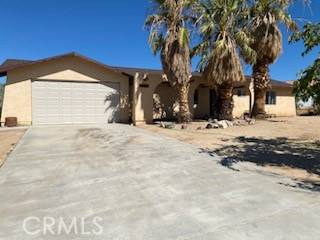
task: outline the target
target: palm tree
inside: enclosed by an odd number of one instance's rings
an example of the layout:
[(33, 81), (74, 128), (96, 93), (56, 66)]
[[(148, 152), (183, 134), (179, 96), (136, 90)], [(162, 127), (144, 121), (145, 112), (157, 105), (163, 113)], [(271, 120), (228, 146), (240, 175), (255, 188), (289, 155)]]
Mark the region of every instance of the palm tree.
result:
[(265, 117), (265, 97), (267, 89), (270, 83), (269, 70), (269, 65), (273, 63), (278, 58), (282, 51), (282, 35), (278, 25), (282, 23), (290, 30), (296, 30), (296, 25), (289, 14), (288, 9), (292, 0), (255, 0), (251, 6), (250, 15), (251, 15), (250, 26), (251, 31), (254, 41), (251, 47), (256, 51), (257, 55), (256, 61), (253, 65), (253, 71), (252, 75), (254, 82), (254, 102), (252, 112), (252, 117)]
[(183, 123), (191, 121), (191, 116), (189, 108), (188, 99), (189, 85), (191, 77), (190, 43), (190, 34), (187, 27), (188, 23), (186, 17), (192, 3), (192, 0), (154, 0), (153, 2), (155, 6), (153, 14), (148, 16), (145, 24), (150, 29), (149, 42), (155, 55), (160, 52), (161, 61), (164, 73), (165, 73), (168, 79), (177, 90), (178, 94), (179, 112), (179, 116), (178, 121)]
[(217, 107), (215, 117), (222, 119), (232, 120), (233, 102), (233, 87), (235, 82), (240, 81), (245, 81), (245, 78), (242, 67), (240, 54), (253, 62), (255, 58), (255, 52), (250, 48), (251, 40), (247, 33), (244, 30), (247, 14), (245, 0), (200, 0), (196, 10), (199, 14), (199, 18), (198, 22), (201, 38), (201, 43), (195, 49), (195, 54), (199, 54), (201, 58), (199, 65), (210, 85), (216, 88), (217, 96)]

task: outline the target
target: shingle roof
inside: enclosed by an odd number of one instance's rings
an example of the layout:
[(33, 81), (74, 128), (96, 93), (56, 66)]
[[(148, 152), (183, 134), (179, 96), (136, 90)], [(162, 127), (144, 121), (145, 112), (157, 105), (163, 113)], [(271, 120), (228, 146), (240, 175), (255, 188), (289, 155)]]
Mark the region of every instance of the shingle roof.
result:
[[(74, 56), (82, 59), (96, 64), (113, 71), (127, 75), (134, 76), (138, 72), (143, 74), (147, 74), (162, 75), (163, 71), (159, 69), (136, 68), (124, 67), (114, 66), (110, 66), (95, 60), (87, 57), (75, 52), (71, 52), (65, 54), (59, 55), (38, 60), (32, 61), (34, 60), (14, 59), (8, 59), (0, 65), (0, 76), (5, 76), (8, 71), (18, 68), (26, 66), (43, 62), (46, 62), (70, 56)], [(279, 87), (292, 87), (292, 84), (276, 80), (271, 80), (271, 85)], [(193, 72), (192, 75), (197, 77), (201, 77), (203, 75), (199, 72)], [(251, 81), (251, 76), (246, 76), (247, 81)]]
[(2, 76), (6, 75), (6, 73), (7, 69), (11, 69), (19, 67), (24, 66), (34, 61), (29, 60), (17, 59), (6, 59), (0, 66), (0, 76)]
[[(123, 73), (129, 75), (134, 76), (136, 72), (143, 73), (141, 74), (149, 73), (147, 74), (162, 75), (163, 73), (163, 71), (159, 69), (155, 69), (137, 68), (120, 67), (116, 66), (110, 66), (110, 67)], [(292, 84), (272, 79), (270, 82), (272, 86), (283, 87), (292, 87)], [(200, 77), (203, 75), (199, 72), (194, 72), (193, 71), (192, 76)], [(251, 81), (251, 76), (246, 76), (247, 81)]]
[[(129, 75), (133, 76), (138, 72), (143, 74), (148, 73), (148, 74), (161, 75), (163, 74), (163, 70), (159, 69), (155, 69), (139, 68), (122, 67), (116, 66), (109, 66), (112, 68), (116, 70), (120, 71)], [(201, 76), (201, 73), (199, 72), (193, 72), (192, 75), (195, 76)]]
[(112, 70), (118, 72), (117, 70), (112, 68), (105, 64), (95, 60), (87, 57), (75, 52), (71, 52), (69, 53), (64, 54), (37, 60), (31, 60), (13, 59), (9, 59), (4, 62), (0, 65), (0, 76), (4, 76), (6, 75), (8, 71), (18, 68), (27, 66), (40, 63), (47, 62), (58, 59), (72, 56), (80, 58), (88, 62), (90, 62), (101, 66), (110, 70)]

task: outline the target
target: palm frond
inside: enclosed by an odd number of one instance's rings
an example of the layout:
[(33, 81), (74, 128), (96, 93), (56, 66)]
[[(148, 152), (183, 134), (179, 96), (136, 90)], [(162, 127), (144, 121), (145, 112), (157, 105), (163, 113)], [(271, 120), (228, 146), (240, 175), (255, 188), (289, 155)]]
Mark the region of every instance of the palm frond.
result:
[(244, 0), (203, 0), (198, 6), (199, 18), (201, 19), (198, 24), (201, 37), (201, 43), (194, 48), (192, 53), (197, 54), (201, 56), (198, 66), (199, 70), (204, 71), (204, 75), (211, 84), (216, 84), (220, 85), (227, 82), (240, 81), (244, 80), (244, 78), (239, 51), (252, 60), (250, 61), (255, 61), (255, 51), (250, 46), (251, 40), (245, 31), (246, 23), (245, 19), (248, 19), (248, 9)]
[(183, 27), (179, 29), (180, 33), (179, 34), (179, 43), (181, 47), (185, 47), (189, 45), (189, 34), (188, 29), (187, 29)]

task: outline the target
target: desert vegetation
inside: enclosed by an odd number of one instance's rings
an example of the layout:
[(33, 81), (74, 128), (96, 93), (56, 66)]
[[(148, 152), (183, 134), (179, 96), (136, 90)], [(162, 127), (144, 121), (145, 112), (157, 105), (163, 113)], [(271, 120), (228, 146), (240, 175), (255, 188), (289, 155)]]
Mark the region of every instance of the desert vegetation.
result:
[[(265, 101), (266, 91), (270, 83), (269, 67), (281, 54), (283, 41), (280, 26), (282, 25), (293, 34), (292, 42), (301, 40), (305, 43), (306, 49), (304, 55), (319, 45), (319, 24), (307, 24), (301, 32), (289, 12), (289, 7), (297, 1), (290, 0), (166, 0), (154, 0), (151, 14), (147, 17), (146, 25), (150, 31), (149, 42), (154, 53), (159, 53), (165, 75), (171, 83), (177, 90), (179, 98), (179, 122), (189, 122), (191, 118), (189, 109), (187, 96), (192, 75), (191, 66), (192, 58), (198, 55), (198, 71), (202, 72), (209, 84), (217, 92), (217, 106), (215, 106), (215, 117), (219, 120), (232, 120), (233, 101), (232, 96), (233, 82), (244, 80), (243, 67), (245, 63), (250, 64), (252, 68), (252, 77), (254, 81), (254, 102), (251, 114), (254, 118), (265, 118)], [(300, 79), (295, 83), (296, 95), (302, 99), (312, 98), (319, 103), (319, 58), (314, 64), (300, 74)]]
[[(295, 87), (294, 91), (298, 99), (305, 101), (312, 99), (313, 101), (313, 105), (319, 114), (320, 108), (320, 51), (318, 54), (318, 58), (314, 60), (314, 62), (299, 74), (299, 79), (295, 83)], [(320, 46), (320, 23), (308, 23), (304, 26), (302, 31), (295, 32), (291, 38), (291, 42), (303, 41), (305, 48), (302, 54), (304, 56), (312, 51), (315, 51), (316, 48)]]

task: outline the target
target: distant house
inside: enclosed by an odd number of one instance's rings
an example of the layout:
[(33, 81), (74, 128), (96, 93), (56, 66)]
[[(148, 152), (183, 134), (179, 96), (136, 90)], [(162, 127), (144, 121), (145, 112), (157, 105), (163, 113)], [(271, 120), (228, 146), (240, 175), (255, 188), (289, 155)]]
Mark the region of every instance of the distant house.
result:
[[(33, 125), (46, 124), (102, 123), (117, 122), (151, 123), (154, 119), (171, 119), (176, 116), (177, 108), (177, 93), (163, 76), (163, 72), (159, 70), (112, 67), (76, 53), (66, 54), (33, 61), (8, 59), (0, 67), (0, 76), (7, 76), (2, 110), (1, 123), (9, 116), (17, 117), (19, 124)], [(195, 71), (192, 78), (189, 96), (190, 108), (194, 118), (206, 118), (212, 116), (215, 97), (215, 93), (199, 73)], [(266, 113), (278, 116), (292, 116), (296, 115), (295, 100), (292, 94), (292, 85), (279, 81), (272, 81), (266, 97)], [(250, 85), (251, 81), (248, 77), (246, 82), (236, 85), (234, 91), (234, 116), (238, 117), (251, 110), (253, 96)]]

